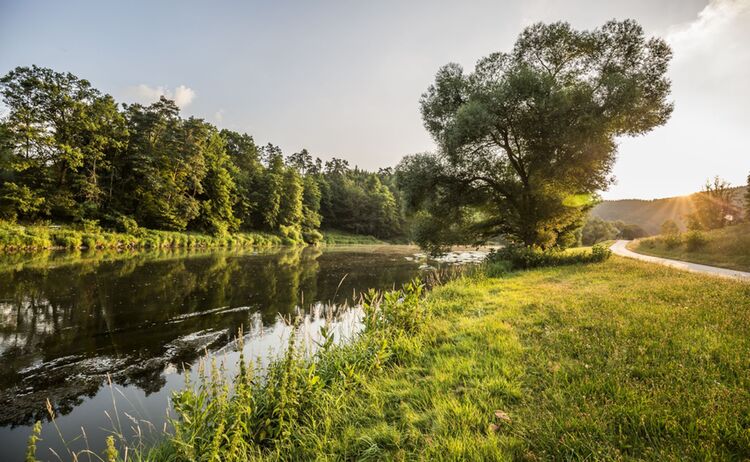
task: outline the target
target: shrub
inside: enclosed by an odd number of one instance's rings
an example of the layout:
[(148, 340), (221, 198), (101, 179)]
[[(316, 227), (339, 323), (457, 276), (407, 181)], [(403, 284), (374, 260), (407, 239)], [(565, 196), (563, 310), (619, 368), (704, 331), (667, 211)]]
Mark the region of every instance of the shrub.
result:
[(590, 259), (591, 262), (601, 262), (606, 261), (610, 257), (612, 253), (609, 247), (603, 245), (597, 244), (592, 247)]
[(68, 249), (79, 249), (82, 245), (82, 237), (80, 233), (75, 231), (69, 230), (60, 230), (52, 233), (52, 241), (54, 245)]
[(671, 236), (678, 235), (680, 231), (679, 227), (676, 222), (668, 218), (661, 226), (661, 234), (667, 236)]
[(87, 248), (88, 249), (93, 249), (97, 247), (97, 236), (93, 234), (88, 233), (84, 233), (81, 238), (81, 242), (82, 246)]
[(518, 245), (509, 245), (499, 250), (494, 250), (488, 255), (487, 260), (490, 264), (498, 262), (507, 262), (511, 269), (526, 269), (550, 266), (558, 266), (581, 263), (603, 262), (610, 257), (611, 252), (605, 245), (595, 245), (590, 252), (567, 252), (556, 249), (548, 250), (542, 250), (537, 248)]
[(313, 229), (309, 230), (302, 231), (302, 237), (304, 241), (309, 244), (316, 244), (323, 240), (323, 234), (317, 230)]
[(682, 242), (682, 240), (679, 234), (667, 234), (662, 237), (662, 239), (667, 248), (672, 249), (676, 248), (680, 246)]
[(82, 231), (86, 232), (93, 233), (101, 231), (99, 224), (99, 220), (93, 219), (82, 219), (79, 226)]
[(705, 234), (700, 231), (695, 230), (687, 232), (684, 236), (684, 240), (688, 251), (693, 251), (697, 250), (707, 245), (708, 239)]
[(487, 261), (484, 266), (484, 274), (489, 277), (500, 277), (508, 273), (513, 269), (511, 263), (507, 261)]
[(279, 231), (283, 239), (283, 242), (288, 245), (292, 245), (297, 244), (303, 242), (301, 230), (298, 226), (289, 226), (279, 225)]

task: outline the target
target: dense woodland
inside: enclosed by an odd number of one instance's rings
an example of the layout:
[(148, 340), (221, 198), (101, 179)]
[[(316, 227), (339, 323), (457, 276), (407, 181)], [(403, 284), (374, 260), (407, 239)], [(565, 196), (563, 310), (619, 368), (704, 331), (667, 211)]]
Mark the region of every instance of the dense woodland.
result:
[(175, 103), (163, 97), (152, 105), (121, 104), (91, 86), (89, 82), (72, 75), (34, 66), (16, 68), (0, 80), (0, 88), (6, 112), (0, 124), (0, 219), (95, 224), (131, 233), (139, 227), (176, 231), (193, 230), (219, 235), (239, 230), (258, 230), (276, 233), (295, 241), (318, 242), (321, 227), (387, 238), (403, 233), (397, 189), (390, 168), (374, 173), (350, 167), (347, 161), (335, 158), (324, 163), (304, 149), (287, 156), (274, 144), (259, 146), (249, 134), (221, 129), (199, 118), (182, 118)]

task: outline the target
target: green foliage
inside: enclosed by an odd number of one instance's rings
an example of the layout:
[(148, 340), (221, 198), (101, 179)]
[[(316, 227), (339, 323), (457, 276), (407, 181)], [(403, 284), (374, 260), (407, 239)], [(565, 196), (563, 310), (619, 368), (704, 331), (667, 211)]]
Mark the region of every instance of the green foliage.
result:
[(721, 228), (739, 219), (740, 213), (740, 209), (735, 203), (734, 198), (735, 190), (725, 181), (716, 176), (712, 182), (707, 181), (702, 191), (692, 196), (695, 211), (688, 216), (688, 228), (692, 230), (708, 230)]
[(665, 73), (672, 53), (663, 39), (646, 39), (641, 27), (633, 21), (611, 21), (594, 31), (575, 31), (568, 23), (537, 24), (524, 29), (511, 53), (494, 53), (480, 60), (468, 76), (457, 63), (442, 67), (420, 102), (425, 125), (440, 146), (440, 153), (406, 157), (396, 170), (406, 203), (413, 208), (428, 210), (435, 228), (447, 231), (425, 236), (420, 245), (440, 248), (456, 243), (476, 242), (502, 235), (515, 242), (549, 248), (575, 242), (574, 231), (582, 226), (586, 212), (594, 205), (597, 191), (607, 188), (615, 156), (617, 136), (643, 134), (667, 121), (673, 106), (666, 101), (670, 85)]
[(661, 234), (665, 236), (669, 236), (679, 234), (680, 231), (678, 225), (672, 220), (666, 220), (661, 226)]
[(664, 243), (668, 249), (674, 249), (678, 247), (682, 244), (682, 239), (680, 234), (668, 234), (661, 237)]
[(372, 235), (379, 238), (389, 238), (400, 234), (402, 226), (401, 212), (397, 199), (398, 194), (390, 172), (371, 173), (356, 169), (349, 169), (347, 161), (335, 159), (326, 163), (325, 173), (320, 177), (323, 184), (321, 188), (321, 204), (322, 226), (357, 234)]
[[(0, 93), (9, 112), (0, 122), (0, 220), (30, 222), (44, 218), (66, 223), (83, 223), (90, 219), (140, 238), (147, 247), (194, 245), (163, 241), (163, 236), (150, 235), (142, 229), (203, 232), (222, 239), (240, 229), (279, 234), (285, 243), (319, 242), (321, 225), (359, 233), (392, 236), (401, 232), (401, 213), (390, 171), (375, 174), (349, 168), (345, 161), (333, 158), (324, 174), (321, 159), (314, 159), (306, 149), (285, 159), (279, 147), (270, 143), (260, 150), (251, 136), (215, 127), (201, 119), (180, 117), (178, 105), (163, 97), (152, 105), (131, 104), (119, 109), (113, 98), (92, 88), (89, 82), (72, 75), (34, 66), (15, 68), (0, 80)], [(56, 236), (56, 245), (68, 247), (108, 245), (97, 240), (101, 232), (98, 228), (85, 237), (62, 233)], [(37, 245), (5, 239), (8, 246)]]
[[(183, 390), (174, 394), (172, 400), (176, 416), (172, 421), (174, 431), (167, 441), (153, 451), (153, 455), (176, 461), (210, 461), (217, 460), (236, 461), (267, 458), (286, 460), (308, 459), (314, 456), (315, 448), (305, 446), (306, 440), (324, 427), (336, 396), (343, 392), (355, 392), (365, 385), (364, 380), (410, 358), (412, 349), (418, 347), (418, 338), (430, 317), (429, 308), (422, 302), (424, 286), (417, 280), (400, 289), (382, 294), (370, 292), (364, 303), (364, 329), (353, 343), (335, 345), (332, 330), (323, 326), (318, 350), (309, 357), (299, 345), (299, 340), (303, 334), (296, 324), (292, 329), (285, 354), (269, 365), (263, 377), (257, 377), (252, 366), (241, 353), (236, 377), (228, 382), (223, 371), (213, 361), (207, 371), (204, 364), (200, 365), (198, 382), (194, 385), (188, 382)], [(242, 352), (241, 332), (239, 346)]]
[(216, 130), (211, 127), (209, 136), (204, 155), (207, 168), (206, 176), (203, 181), (203, 191), (198, 197), (200, 204), (200, 212), (198, 220), (202, 229), (213, 235), (222, 236), (231, 231), (235, 231), (239, 228), (240, 220), (235, 217), (233, 207), (236, 200), (236, 187), (230, 172), (233, 167), (230, 158), (226, 152), (223, 139)]
[(618, 230), (618, 238), (629, 240), (632, 240), (644, 237), (648, 235), (647, 231), (640, 226), (636, 224), (628, 224), (621, 221), (617, 221), (613, 224)]
[(316, 244), (324, 240), (324, 236), (319, 230), (315, 229), (310, 229), (306, 230), (303, 230), (301, 234), (304, 242), (310, 244)]
[(691, 230), (685, 234), (683, 238), (688, 251), (694, 251), (700, 249), (706, 245), (708, 241), (707, 237), (703, 232), (695, 230)]
[(590, 216), (586, 223), (583, 227), (581, 233), (581, 243), (584, 245), (591, 245), (605, 241), (619, 239), (632, 240), (647, 236), (647, 232), (639, 226), (634, 224), (627, 224), (622, 221), (609, 222), (595, 216)]
[(744, 217), (746, 221), (750, 222), (750, 174), (748, 174), (747, 181), (747, 183), (745, 191), (745, 213)]
[(322, 196), (319, 184), (318, 179), (310, 175), (307, 175), (302, 178), (303, 183), (302, 210), (302, 215), (301, 224), (304, 230), (309, 233), (316, 230), (320, 227), (322, 218), (320, 214), (321, 202)]
[(376, 238), (373, 236), (358, 234), (347, 233), (334, 230), (324, 230), (322, 242), (327, 245), (360, 245), (358, 244), (371, 245), (384, 244), (385, 242)]
[(29, 219), (52, 215), (72, 219), (89, 218), (98, 214), (107, 197), (103, 179), (112, 172), (111, 160), (124, 146), (127, 134), (124, 118), (111, 96), (102, 94), (91, 86), (89, 82), (68, 73), (58, 73), (48, 69), (33, 66), (16, 68), (0, 79), (0, 91), (9, 114), (2, 120), (2, 159), (0, 167), (0, 177), (10, 182), (2, 187), (0, 193), (4, 217)]
[(636, 241), (632, 247), (634, 251), (651, 255), (669, 258), (746, 271), (750, 271), (750, 223), (745, 222), (710, 231), (690, 231), (686, 233), (666, 236), (659, 236)]
[[(184, 248), (240, 247), (267, 247), (285, 244), (294, 245), (302, 243), (302, 237), (293, 227), (283, 235), (282, 230), (277, 234), (258, 232), (238, 232), (229, 237), (186, 232), (175, 232), (152, 230), (136, 227), (127, 233), (105, 231), (98, 228), (75, 228), (67, 226), (23, 225), (0, 221), (0, 251), (36, 251), (46, 249), (61, 248), (75, 250), (84, 248), (91, 249), (139, 249)], [(135, 222), (124, 220), (131, 225)]]
[[(512, 269), (524, 269), (585, 263), (602, 262), (607, 260), (611, 256), (611, 252), (606, 245), (597, 244), (592, 247), (590, 251), (573, 250), (565, 251), (557, 249), (546, 250), (520, 245), (509, 245), (491, 252), (487, 257), (488, 263), (504, 262)], [(490, 271), (497, 272), (503, 267), (493, 267)]]
[(139, 235), (140, 229), (136, 220), (130, 217), (126, 216), (119, 216), (116, 220), (116, 229), (120, 232), (132, 235)]
[(40, 436), (42, 427), (41, 422), (38, 421), (33, 425), (31, 434), (29, 437), (27, 445), (27, 449), (25, 457), (25, 462), (36, 462), (36, 446), (37, 442), (41, 439)]
[(3, 218), (14, 220), (19, 216), (34, 216), (41, 210), (45, 201), (43, 197), (37, 196), (33, 190), (24, 184), (20, 186), (13, 182), (7, 181), (2, 184), (0, 192), (0, 217)]
[(582, 230), (582, 241), (583, 245), (592, 245), (604, 241), (616, 239), (619, 234), (619, 230), (613, 223), (605, 221), (596, 217), (592, 217), (587, 221)]

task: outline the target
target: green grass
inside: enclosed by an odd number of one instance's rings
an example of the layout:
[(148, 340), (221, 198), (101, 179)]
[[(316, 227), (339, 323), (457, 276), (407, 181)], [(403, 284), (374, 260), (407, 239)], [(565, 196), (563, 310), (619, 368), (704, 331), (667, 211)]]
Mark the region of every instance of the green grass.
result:
[[(639, 253), (733, 269), (745, 271), (750, 271), (750, 223), (743, 223), (720, 229), (696, 233), (684, 233), (677, 238), (671, 239), (661, 236), (638, 240), (630, 244), (629, 248)], [(689, 240), (692, 235), (693, 241)]]
[(336, 230), (322, 230), (323, 238), (321, 242), (327, 245), (370, 245), (385, 244), (386, 242), (369, 235), (364, 235), (354, 234)]
[(240, 232), (222, 236), (215, 236), (194, 232), (179, 232), (152, 230), (141, 228), (132, 233), (115, 232), (96, 227), (87, 228), (72, 225), (52, 226), (41, 224), (18, 224), (0, 220), (0, 252), (36, 252), (55, 249), (77, 250), (82, 249), (145, 249), (244, 247), (265, 247), (303, 244), (303, 239), (308, 242), (320, 242), (326, 245), (379, 245), (388, 243), (371, 236), (352, 234), (334, 230), (328, 230), (321, 233), (314, 231), (307, 233), (303, 236), (281, 235), (262, 232)]
[(450, 282), (430, 292), (421, 303), (411, 290), (387, 295), (379, 308), (368, 308), (366, 332), (353, 344), (327, 349), (309, 362), (289, 353), (273, 366), (268, 380), (236, 379), (234, 400), (227, 384), (215, 379), (202, 389), (191, 388), (176, 397), (181, 417), (174, 435), (146, 456), (153, 460), (208, 460), (213, 453), (225, 460), (717, 460), (747, 460), (750, 453), (750, 285), (692, 274), (655, 265), (614, 257), (603, 263), (580, 264), (508, 273), (495, 279), (479, 274)]
[(60, 226), (38, 225), (40, 224), (24, 225), (0, 221), (0, 252), (37, 252), (53, 249), (77, 250), (82, 249), (144, 249), (242, 247), (264, 247), (301, 244), (301, 241), (273, 234), (260, 232), (239, 232), (224, 236), (215, 236), (193, 232), (179, 232), (152, 230), (141, 228), (131, 234), (108, 231), (97, 227), (86, 228), (68, 225)]
[[(617, 258), (603, 264), (564, 267), (516, 273), (506, 278), (455, 282), (432, 292), (427, 299), (438, 318), (430, 328), (421, 356), (367, 382), (360, 393), (341, 396), (328, 433), (312, 436), (305, 446), (318, 445), (322, 453), (338, 458), (358, 458), (370, 454), (374, 459), (471, 460), (627, 459), (674, 460), (697, 459), (745, 459), (750, 456), (750, 320), (750, 285), (717, 280)], [(510, 415), (510, 425), (493, 417), (497, 409)], [(497, 433), (489, 428), (493, 424), (500, 426)]]

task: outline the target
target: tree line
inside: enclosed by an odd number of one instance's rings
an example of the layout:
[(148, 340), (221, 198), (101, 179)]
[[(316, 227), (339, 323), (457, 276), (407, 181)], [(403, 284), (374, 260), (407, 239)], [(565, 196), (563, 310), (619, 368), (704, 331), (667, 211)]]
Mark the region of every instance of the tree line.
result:
[[(479, 60), (472, 73), (453, 62), (442, 67), (420, 101), (423, 122), (437, 144), (438, 152), (406, 156), (396, 168), (370, 172), (350, 168), (345, 160), (335, 158), (324, 163), (305, 150), (286, 156), (273, 144), (258, 146), (250, 135), (218, 128), (198, 118), (182, 118), (175, 103), (163, 98), (151, 105), (119, 104), (78, 77), (38, 67), (18, 67), (0, 80), (0, 91), (9, 113), (0, 122), (0, 216), (12, 219), (98, 220), (127, 230), (138, 226), (170, 230), (196, 230), (218, 235), (240, 229), (271, 231), (296, 240), (318, 241), (320, 227), (384, 237), (400, 235), (408, 226), (412, 240), (434, 253), (456, 244), (481, 244), (500, 236), (507, 241), (544, 249), (562, 248), (579, 243), (587, 215), (611, 180), (617, 149), (616, 137), (641, 135), (666, 122), (671, 115), (670, 82), (666, 74), (672, 51), (664, 40), (646, 36), (641, 26), (632, 20), (612, 21), (594, 30), (575, 30), (567, 23), (535, 24), (522, 31), (512, 51), (493, 53)], [(713, 184), (699, 196), (692, 227), (707, 229), (722, 226), (738, 216), (723, 197), (725, 185)], [(588, 234), (640, 234), (640, 230), (592, 223)]]
[(259, 230), (277, 233), (296, 241), (319, 241), (321, 227), (386, 238), (402, 234), (403, 222), (393, 171), (384, 168), (376, 173), (350, 167), (346, 160), (333, 158), (325, 163), (304, 150), (285, 156), (277, 145), (258, 146), (251, 135), (219, 128), (197, 117), (182, 118), (176, 103), (163, 97), (150, 105), (118, 103), (75, 75), (34, 66), (16, 68), (0, 79), (0, 90), (7, 113), (0, 121), (0, 218), (12, 220), (99, 223), (128, 232), (141, 227), (177, 231), (192, 230), (219, 235), (240, 230)]

